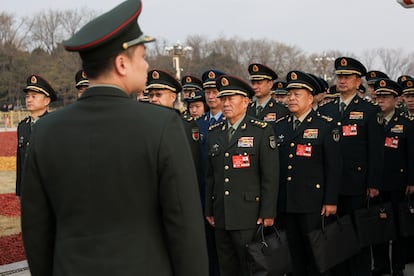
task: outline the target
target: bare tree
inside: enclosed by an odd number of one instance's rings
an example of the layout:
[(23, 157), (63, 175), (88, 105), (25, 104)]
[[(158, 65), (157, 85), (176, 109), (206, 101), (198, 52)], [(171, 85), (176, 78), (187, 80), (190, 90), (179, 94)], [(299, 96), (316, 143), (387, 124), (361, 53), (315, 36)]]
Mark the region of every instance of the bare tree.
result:
[(52, 53), (53, 51), (62, 40), (63, 37), (62, 12), (58, 11), (49, 10), (47, 11), (41, 12), (34, 16), (32, 23), (31, 36), (34, 48), (39, 47), (46, 50), (48, 53)]
[(70, 37), (84, 25), (94, 17), (95, 17), (96, 13), (94, 11), (84, 8), (80, 10), (76, 9), (70, 10), (68, 10), (61, 12), (61, 21), (62, 29), (65, 33), (64, 34), (65, 36)]

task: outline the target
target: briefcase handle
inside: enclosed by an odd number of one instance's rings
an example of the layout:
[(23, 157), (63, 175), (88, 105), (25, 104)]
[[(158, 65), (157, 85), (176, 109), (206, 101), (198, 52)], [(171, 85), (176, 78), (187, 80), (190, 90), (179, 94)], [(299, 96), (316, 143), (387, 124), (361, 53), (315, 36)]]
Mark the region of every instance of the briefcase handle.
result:
[[(257, 240), (257, 237), (261, 236), (260, 237), (260, 242), (266, 247), (268, 247), (268, 245), (265, 239), (264, 232), (264, 228), (265, 228), (263, 224), (260, 224), (258, 227), (253, 239), (253, 240)], [(280, 233), (278, 229), (273, 225), (274, 226), (270, 226), (273, 228), (278, 239), (280, 239)]]
[[(322, 233), (325, 233), (326, 231), (326, 220), (325, 222), (326, 217), (327, 216), (323, 215), (321, 217), (321, 227)], [(336, 214), (334, 215), (336, 219), (335, 222), (341, 227), (342, 227), (342, 223), (340, 222), (338, 214)]]

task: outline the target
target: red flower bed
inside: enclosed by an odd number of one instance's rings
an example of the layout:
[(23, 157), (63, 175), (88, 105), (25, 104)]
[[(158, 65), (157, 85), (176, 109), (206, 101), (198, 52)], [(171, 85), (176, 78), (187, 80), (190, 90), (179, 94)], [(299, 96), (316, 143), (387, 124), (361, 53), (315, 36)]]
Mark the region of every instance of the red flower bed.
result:
[(17, 234), (8, 236), (0, 237), (0, 265), (3, 265), (12, 263), (25, 260), (26, 259), (22, 240), (22, 234), (21, 233)]
[(5, 216), (20, 216), (20, 204), (18, 198), (15, 194), (9, 193), (11, 194), (0, 194), (0, 215)]
[(13, 132), (0, 132), (0, 156), (16, 156), (17, 144), (17, 134), (14, 130)]

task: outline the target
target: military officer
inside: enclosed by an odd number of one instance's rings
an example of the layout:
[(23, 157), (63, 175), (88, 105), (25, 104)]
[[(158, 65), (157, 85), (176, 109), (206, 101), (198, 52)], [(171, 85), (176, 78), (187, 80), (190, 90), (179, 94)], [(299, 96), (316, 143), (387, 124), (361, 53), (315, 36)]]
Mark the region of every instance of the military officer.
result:
[(208, 222), (215, 227), (215, 235), (221, 276), (249, 275), (245, 250), (245, 245), (252, 240), (258, 224), (264, 224), (264, 226), (272, 226), (275, 218), (278, 187), (278, 154), (272, 129), (266, 122), (260, 121), (246, 114), (250, 99), (255, 91), (246, 83), (236, 77), (224, 75), (217, 79), (217, 86), (220, 92), (218, 96), (221, 100), (223, 113), (227, 120), (210, 127), (207, 143), (208, 151), (208, 158), (206, 182), (206, 202), (205, 212)]
[(280, 162), (280, 187), (278, 204), (280, 212), (285, 220), (287, 237), (292, 258), (293, 275), (319, 275), (313, 260), (313, 255), (305, 234), (321, 227), (321, 216), (329, 216), (335, 214), (338, 197), (338, 185), (341, 175), (341, 162), (337, 162), (340, 155), (340, 148), (339, 144), (340, 138), (339, 130), (331, 118), (320, 115), (312, 109), (313, 98), (319, 89), (318, 84), (310, 75), (300, 71), (292, 71), (287, 74), (288, 90), (288, 107), (291, 114), (277, 121), (275, 127), (275, 136), (279, 150)]
[(369, 99), (370, 99), (375, 102), (376, 100), (376, 96), (374, 87), (374, 83), (379, 79), (389, 79), (389, 77), (383, 72), (375, 70), (371, 70), (373, 71), (368, 71), (366, 75), (367, 89), (368, 87), (367, 91)]
[(30, 270), (32, 276), (69, 275), (107, 276), (112, 275), (155, 275), (160, 276), (183, 275), (208, 276), (207, 259), (201, 205), (198, 199), (197, 178), (181, 120), (176, 111), (151, 104), (144, 104), (131, 100), (132, 95), (145, 89), (148, 65), (145, 59), (145, 44), (155, 39), (143, 34), (137, 21), (142, 9), (141, 1), (128, 0), (89, 22), (63, 44), (66, 50), (79, 52), (84, 69), (90, 81), (90, 86), (76, 102), (39, 120), (34, 127), (23, 181), (22, 200), (22, 234)]
[[(216, 79), (226, 73), (216, 69), (210, 69), (203, 72), (202, 76), (203, 88), (205, 92), (206, 101), (209, 111), (205, 112), (197, 121), (200, 131), (200, 138), (202, 149), (202, 167), (203, 179), (200, 190), (201, 198), (203, 205), (205, 204), (205, 179), (207, 163), (207, 148), (206, 141), (209, 127), (221, 122), (225, 119), (222, 112), (220, 99), (217, 97), (219, 92), (216, 85)], [(215, 241), (214, 229), (207, 221), (205, 226), (206, 232), (207, 244), (209, 259), (209, 268), (211, 276), (216, 276), (220, 275), (218, 262), (217, 251)]]
[(199, 118), (207, 112), (209, 111), (208, 105), (206, 104), (205, 95), (204, 91), (200, 90), (196, 91), (191, 91), (189, 97), (184, 100), (187, 104), (187, 109), (191, 117), (195, 118), (193, 119), (197, 119)]
[(89, 87), (89, 81), (84, 70), (80, 70), (76, 73), (75, 78), (75, 86), (78, 91), (78, 95), (77, 93), (78, 98), (82, 95), (85, 90)]
[[(384, 114), (384, 127), (385, 131), (384, 154), (384, 162), (383, 180), (379, 188), (382, 201), (392, 203), (394, 214), (398, 214), (398, 204), (404, 200), (405, 194), (414, 192), (414, 122), (398, 112), (396, 108), (397, 97), (401, 94), (402, 90), (398, 83), (388, 79), (379, 79), (374, 84), (374, 88), (377, 98), (377, 102)], [(373, 275), (390, 274), (390, 266), (394, 276), (402, 276), (405, 265), (405, 240), (399, 235), (397, 230), (397, 239), (392, 241), (392, 245), (391, 256), (392, 264), (390, 265), (389, 243), (373, 246), (374, 267), (375, 266)]]
[[(365, 66), (357, 60), (349, 57), (340, 57), (335, 60), (336, 89), (340, 94), (339, 98), (322, 106), (318, 109), (320, 113), (331, 117), (337, 122), (341, 135), (340, 143), (343, 166), (338, 204), (338, 215), (351, 214), (354, 210), (366, 207), (366, 196), (373, 197), (378, 196), (378, 189), (382, 179), (383, 157), (383, 116), (379, 107), (371, 102), (364, 100), (357, 95), (357, 91), (362, 79), (366, 74)], [(334, 275), (371, 275), (371, 258), (370, 247), (362, 249), (354, 256), (334, 269)]]
[[(146, 88), (148, 91), (150, 103), (159, 105), (173, 109), (177, 98), (177, 94), (181, 92), (182, 86), (173, 76), (166, 72), (161, 70), (152, 70), (148, 72)], [(187, 139), (190, 146), (198, 178), (198, 186), (202, 179), (201, 148), (199, 130), (196, 120), (189, 115), (181, 114), (182, 121), (187, 135)]]
[(407, 80), (401, 82), (401, 84), (403, 91), (403, 95), (407, 110), (405, 113), (409, 118), (414, 117), (414, 79), (405, 79)]
[(189, 75), (185, 75), (181, 80), (182, 89), (183, 99), (184, 100), (190, 97), (191, 92), (197, 91), (201, 91), (202, 89), (202, 81), (196, 77), (194, 76)]
[(272, 87), (271, 92), (273, 99), (285, 106), (287, 106), (287, 94), (288, 92), (286, 88), (287, 87), (287, 83), (283, 81), (275, 81)]
[(17, 132), (18, 142), (16, 158), (16, 195), (21, 196), (21, 186), (23, 170), (23, 166), (25, 161), (32, 128), (38, 119), (48, 114), (48, 108), (49, 104), (57, 99), (56, 92), (48, 82), (47, 80), (37, 75), (32, 75), (27, 78), (27, 85), (23, 90), (25, 94), (26, 109), (30, 112), (30, 115), (22, 120), (18, 125)]
[(270, 92), (273, 85), (273, 81), (277, 79), (277, 75), (272, 69), (262, 64), (254, 63), (249, 65), (248, 69), (250, 82), (255, 93), (254, 95), (256, 99), (255, 101), (251, 103), (248, 109), (247, 114), (254, 117), (264, 121), (273, 123), (278, 119), (283, 117), (288, 114), (288, 109), (282, 104), (275, 101), (272, 97)]

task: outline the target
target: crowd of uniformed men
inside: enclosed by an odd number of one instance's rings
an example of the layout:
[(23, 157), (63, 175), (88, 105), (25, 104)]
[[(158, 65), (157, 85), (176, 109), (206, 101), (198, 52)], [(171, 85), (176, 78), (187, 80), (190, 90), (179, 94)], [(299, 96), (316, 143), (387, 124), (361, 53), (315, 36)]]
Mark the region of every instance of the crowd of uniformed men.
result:
[[(402, 76), (393, 82), (384, 72), (366, 70), (365, 66), (351, 57), (338, 57), (335, 61), (336, 82), (330, 88), (325, 80), (309, 73), (293, 70), (285, 76), (278, 76), (275, 71), (263, 64), (253, 63), (248, 66), (249, 82), (215, 69), (207, 69), (200, 78), (190, 75), (183, 76), (181, 82), (163, 70), (155, 69), (148, 72), (146, 89), (137, 93), (137, 100), (173, 109), (182, 94), (186, 109), (180, 112), (197, 175), (201, 202), (205, 218), (205, 229), (209, 260), (210, 275), (232, 276), (249, 274), (245, 245), (251, 241), (259, 224), (286, 229), (291, 255), (293, 275), (319, 275), (306, 234), (321, 227), (321, 216), (344, 215), (365, 207), (367, 197), (392, 202), (395, 213), (399, 203), (405, 199), (406, 194), (414, 194), (414, 77)], [(391, 243), (361, 249), (356, 255), (333, 268), (327, 275), (382, 275), (388, 273), (403, 275), (405, 263), (412, 261), (413, 248), (407, 247), (407, 240), (398, 235)], [(32, 114), (19, 123), (18, 130), (17, 178), (16, 193), (20, 195), (22, 164), (25, 158), (32, 126), (40, 118), (46, 115), (48, 104), (56, 98), (56, 92), (42, 76), (32, 75), (27, 78), (26, 107)], [(86, 74), (82, 69), (75, 76), (80, 99), (89, 84)]]

